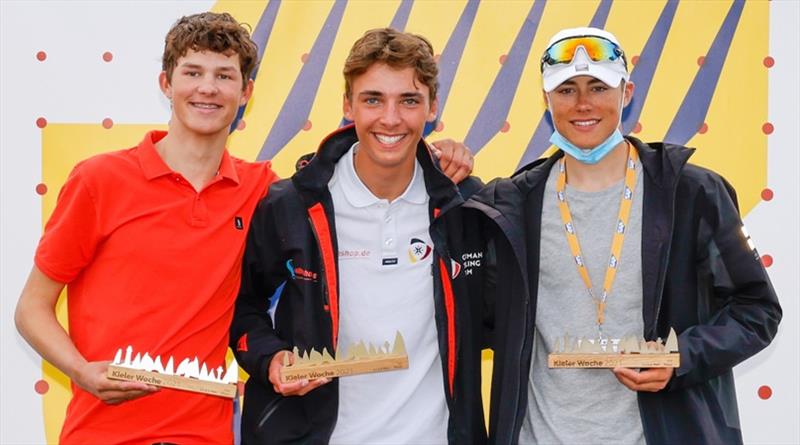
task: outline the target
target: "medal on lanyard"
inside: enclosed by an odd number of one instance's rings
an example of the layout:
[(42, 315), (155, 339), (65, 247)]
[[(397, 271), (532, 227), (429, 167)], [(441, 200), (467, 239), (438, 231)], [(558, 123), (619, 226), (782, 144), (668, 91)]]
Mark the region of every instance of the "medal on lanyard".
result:
[(596, 313), (596, 318), (600, 339), (604, 338), (602, 328), (604, 322), (606, 301), (610, 293), (620, 261), (625, 234), (631, 210), (633, 194), (637, 182), (635, 167), (638, 157), (637, 151), (628, 143), (628, 156), (626, 167), (624, 186), (619, 209), (617, 224), (614, 231), (610, 255), (605, 275), (602, 292), (599, 298), (595, 296), (591, 280), (587, 270), (565, 194), (566, 176), (565, 158), (563, 156), (559, 161), (559, 174), (557, 179), (556, 190), (559, 209), (568, 243), (579, 274), (583, 281), (589, 295), (595, 305)]

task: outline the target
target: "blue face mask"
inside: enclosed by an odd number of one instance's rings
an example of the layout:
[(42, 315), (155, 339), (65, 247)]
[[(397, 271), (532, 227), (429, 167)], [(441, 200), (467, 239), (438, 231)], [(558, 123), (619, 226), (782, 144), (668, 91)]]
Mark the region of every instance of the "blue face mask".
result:
[(582, 149), (576, 146), (569, 141), (555, 129), (549, 140), (555, 146), (576, 159), (580, 162), (586, 164), (596, 164), (602, 159), (619, 144), (624, 141), (624, 139), (618, 127), (606, 140), (599, 145), (591, 149)]
[[(576, 146), (565, 138), (558, 130), (555, 126), (555, 122), (553, 122), (554, 127), (554, 131), (549, 140), (555, 146), (582, 163), (592, 165), (597, 163), (601, 160), (620, 143), (625, 141), (619, 129), (621, 121), (624, 101), (624, 92), (620, 104), (619, 121), (614, 131), (610, 134), (608, 138), (596, 147), (589, 149), (582, 149)], [(548, 97), (548, 107), (551, 108), (549, 102), (549, 94)], [(623, 92), (625, 91), (624, 82), (623, 80)]]

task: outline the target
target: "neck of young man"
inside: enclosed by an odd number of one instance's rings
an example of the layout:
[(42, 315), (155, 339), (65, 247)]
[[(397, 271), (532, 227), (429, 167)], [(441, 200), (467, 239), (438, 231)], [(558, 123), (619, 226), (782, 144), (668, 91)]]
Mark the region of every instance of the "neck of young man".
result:
[(370, 191), (374, 195), (380, 199), (385, 199), (391, 202), (401, 196), (408, 187), (412, 179), (415, 165), (414, 158), (404, 164), (390, 167), (384, 167), (371, 164), (367, 166), (365, 162), (359, 162), (359, 156), (357, 151), (354, 160), (355, 171), (359, 178)]
[(604, 190), (612, 186), (622, 180), (625, 176), (625, 168), (628, 157), (628, 145), (625, 140), (612, 149), (608, 154), (595, 164), (586, 164), (565, 153), (566, 175), (567, 183), (572, 187), (580, 191), (593, 192)]
[(163, 161), (175, 172), (181, 174), (198, 192), (218, 174), (228, 135), (227, 130), (211, 135), (198, 134), (176, 126), (170, 126), (168, 134), (156, 144), (156, 148)]

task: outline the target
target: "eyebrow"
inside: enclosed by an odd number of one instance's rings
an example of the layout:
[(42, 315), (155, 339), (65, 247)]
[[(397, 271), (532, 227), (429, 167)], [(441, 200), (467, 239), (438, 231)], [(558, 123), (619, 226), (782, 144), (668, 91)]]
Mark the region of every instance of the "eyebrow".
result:
[[(358, 93), (359, 96), (380, 97), (385, 95), (383, 92), (375, 90), (366, 90)], [(400, 94), (400, 98), (417, 98), (422, 99), (423, 97), (422, 93), (418, 92), (405, 92)]]
[[(202, 65), (191, 63), (185, 63), (180, 66), (183, 68), (197, 69), (201, 69), (206, 68)], [(225, 66), (215, 67), (214, 70), (219, 71), (236, 71), (236, 70), (233, 66), (229, 65), (223, 65)]]

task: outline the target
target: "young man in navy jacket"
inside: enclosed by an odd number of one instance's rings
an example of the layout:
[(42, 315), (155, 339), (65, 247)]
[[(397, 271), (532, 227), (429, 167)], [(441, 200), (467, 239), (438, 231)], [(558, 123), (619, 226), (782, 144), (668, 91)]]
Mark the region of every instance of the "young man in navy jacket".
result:
[[(464, 230), (460, 206), (481, 184), (471, 177), (455, 185), (438, 167), (422, 135), (425, 124), (436, 117), (437, 68), (430, 43), (422, 37), (389, 29), (377, 29), (368, 32), (355, 43), (345, 64), (344, 116), (355, 124), (340, 129), (323, 140), (314, 158), (290, 179), (276, 183), (255, 211), (243, 263), (242, 283), (232, 326), (231, 344), (239, 362), (251, 376), (246, 385), (242, 427), (243, 443), (484, 443), (485, 432), (480, 394), (480, 331), (474, 319), (481, 315), (480, 287), (481, 268), (475, 261), (462, 268), (463, 259), (483, 256)], [(348, 377), (283, 383), (278, 375), (285, 356), (295, 347), (302, 351), (327, 349), (341, 356), (351, 344), (360, 341), (378, 343), (393, 339), (398, 329), (403, 334), (410, 361), (407, 370)], [(283, 284), (274, 322), (267, 313), (272, 295)]]
[[(732, 368), (770, 344), (782, 315), (775, 291), (742, 225), (733, 188), (717, 173), (686, 163), (694, 149), (662, 143), (647, 144), (619, 133), (622, 110), (630, 101), (635, 87), (629, 80), (624, 53), (613, 34), (594, 28), (567, 29), (553, 36), (542, 59), (543, 89), (555, 129), (551, 141), (559, 150), (551, 157), (534, 162), (509, 179), (495, 181), (464, 205), (478, 210), (492, 221), (496, 267), (492, 268), (494, 318), (493, 347), (495, 353), (489, 434), (491, 443), (741, 443)], [(636, 335), (651, 341), (666, 337), (672, 327), (677, 332), (681, 367), (645, 369), (548, 369), (547, 358), (564, 334), (613, 343), (614, 338)]]

